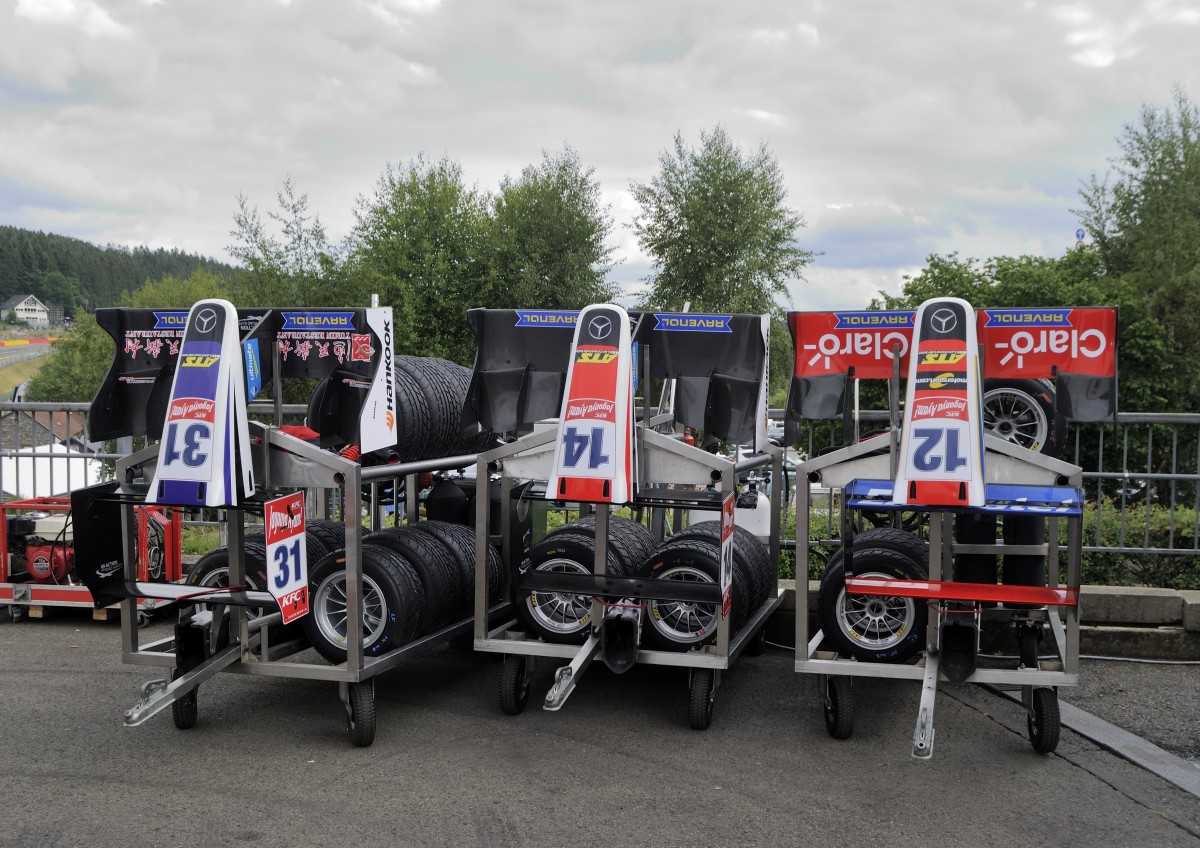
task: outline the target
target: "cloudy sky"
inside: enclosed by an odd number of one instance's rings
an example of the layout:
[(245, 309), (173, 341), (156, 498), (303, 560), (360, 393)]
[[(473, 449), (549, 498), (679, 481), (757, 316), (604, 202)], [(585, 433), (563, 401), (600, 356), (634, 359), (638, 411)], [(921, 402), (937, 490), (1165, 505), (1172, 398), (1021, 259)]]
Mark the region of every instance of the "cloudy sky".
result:
[(73, 236), (95, 243), (176, 248), (225, 260), (239, 194), (266, 213), (289, 175), (336, 241), (348, 234), (356, 197), (369, 194), (387, 165), (447, 155), (483, 190), (568, 142), (594, 171), (616, 222), (617, 281), (633, 287), (651, 271), (627, 226), (636, 212), (628, 186), (651, 179), (677, 131), (692, 143), (719, 123), (748, 152), (765, 143), (783, 167), (790, 205), (806, 218), (800, 244), (822, 253), (794, 287), (793, 308), (863, 307), (878, 290), (898, 291), (904, 274), (918, 272), (928, 254), (1057, 256), (1074, 245), (1080, 181), (1106, 172), (1120, 133), (1146, 103), (1168, 106), (1174, 84), (1200, 101), (1200, 4), (1195, 0), (1114, 0), (1067, 3), (1026, 0), (821, 1), (805, 0), (198, 0), (0, 0), (0, 224)]

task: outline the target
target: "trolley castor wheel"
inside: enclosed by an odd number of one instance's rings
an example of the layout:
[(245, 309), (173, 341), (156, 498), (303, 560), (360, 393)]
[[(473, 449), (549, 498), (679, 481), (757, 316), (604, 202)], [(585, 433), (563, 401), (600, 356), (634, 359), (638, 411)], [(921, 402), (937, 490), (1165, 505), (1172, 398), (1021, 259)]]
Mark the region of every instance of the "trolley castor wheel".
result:
[(345, 684), (344, 696), (348, 730), (351, 741), (355, 747), (368, 747), (373, 743), (376, 732), (376, 714), (373, 682), (368, 681)]
[(715, 672), (711, 669), (702, 668), (692, 670), (690, 675), (689, 690), (689, 726), (695, 730), (706, 730), (710, 726), (713, 713), (715, 690)]
[(507, 715), (517, 715), (523, 712), (528, 702), (530, 689), (527, 657), (509, 654), (504, 657), (501, 671), (499, 689), (499, 700), (502, 711)]
[(195, 727), (198, 721), (198, 706), (197, 691), (193, 690), (172, 704), (172, 714), (175, 726), (181, 730), (187, 730)]
[(1056, 689), (1045, 687), (1032, 688), (1027, 715), (1027, 727), (1031, 744), (1035, 751), (1041, 754), (1051, 754), (1056, 748), (1060, 739), (1061, 721)]
[(824, 697), (823, 712), (827, 731), (832, 738), (841, 740), (849, 738), (853, 734), (854, 720), (854, 700), (852, 678), (845, 676), (831, 676), (826, 680)]

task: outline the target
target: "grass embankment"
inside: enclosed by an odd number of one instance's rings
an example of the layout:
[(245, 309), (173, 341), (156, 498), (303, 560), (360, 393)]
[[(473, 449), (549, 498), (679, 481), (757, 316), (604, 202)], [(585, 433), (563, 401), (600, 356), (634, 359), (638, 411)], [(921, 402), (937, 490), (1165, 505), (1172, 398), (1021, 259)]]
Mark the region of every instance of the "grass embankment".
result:
[(11, 400), (13, 391), (22, 383), (36, 374), (47, 361), (47, 356), (20, 362), (0, 369), (0, 400)]

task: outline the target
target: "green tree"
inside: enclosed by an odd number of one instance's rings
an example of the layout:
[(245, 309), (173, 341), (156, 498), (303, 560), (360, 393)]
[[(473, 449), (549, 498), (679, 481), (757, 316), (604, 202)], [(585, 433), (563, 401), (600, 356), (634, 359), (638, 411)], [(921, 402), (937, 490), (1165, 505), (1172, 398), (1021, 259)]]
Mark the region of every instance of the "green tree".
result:
[(1195, 409), (1200, 402), (1200, 371), (1193, 366), (1200, 356), (1200, 335), (1194, 331), (1200, 320), (1200, 111), (1177, 86), (1172, 107), (1143, 106), (1137, 122), (1126, 125), (1118, 141), (1120, 153), (1109, 161), (1113, 169), (1101, 179), (1094, 175), (1081, 187), (1082, 209), (1075, 210), (1097, 246), (1107, 275), (1118, 278), (1149, 305), (1149, 315), (1161, 325), (1165, 347), (1163, 363), (1173, 375), (1172, 386), (1167, 392), (1176, 408)]
[(673, 151), (660, 155), (660, 173), (645, 184), (633, 184), (630, 189), (641, 210), (633, 225), (640, 246), (656, 263), (644, 305), (649, 308), (678, 309), (690, 300), (693, 310), (782, 314), (778, 299), (787, 297), (787, 281), (798, 277), (815, 255), (797, 245), (797, 230), (805, 224), (801, 215), (785, 205), (786, 193), (779, 165), (764, 143), (749, 156), (735, 145), (721, 126), (702, 134), (698, 150), (687, 147), (681, 134), (676, 133)]
[(577, 153), (569, 145), (560, 153), (543, 152), (541, 164), (526, 166), (517, 179), (505, 176), (494, 202), (493, 222), (495, 235), (494, 270), (497, 285), (490, 306), (511, 308), (532, 307), (555, 309), (578, 309), (592, 303), (606, 302), (614, 296), (616, 287), (605, 279), (612, 267), (613, 248), (605, 245), (613, 224), (608, 209), (601, 204), (600, 189), (591, 169), (584, 169)]
[(393, 306), (396, 323), (395, 349), (406, 353), (442, 357), (466, 364), (472, 363), (476, 345), (464, 317), (468, 307), (492, 305), (494, 296), (491, 256), (493, 246), (489, 196), (464, 182), (460, 165), (444, 158), (433, 164), (420, 156), (403, 166), (388, 165), (370, 197), (360, 197), (355, 210), (356, 224), (350, 240), (349, 264), (355, 277), (381, 294), (382, 303)]
[(56, 269), (35, 274), (35, 280), (32, 288), (35, 295), (48, 305), (58, 305), (64, 308), (64, 314), (73, 315), (80, 296), (79, 281), (73, 277), (69, 277)]
[[(68, 332), (54, 342), (48, 360), (30, 381), (27, 397), (30, 401), (76, 402), (91, 402), (113, 361), (114, 341), (89, 314), (79, 317)], [(147, 280), (142, 287), (121, 297), (121, 306), (141, 308), (188, 308), (197, 301), (209, 298), (228, 298), (228, 278), (200, 268), (182, 279), (169, 274), (158, 280)]]
[(126, 307), (188, 309), (198, 301), (208, 299), (230, 299), (232, 283), (228, 277), (220, 276), (201, 269), (194, 272), (184, 279), (169, 274), (158, 280), (147, 280), (142, 287), (132, 292), (122, 295), (120, 305)]
[(49, 359), (29, 382), (26, 400), (38, 402), (91, 402), (113, 360), (114, 342), (107, 332), (100, 327), (91, 315), (81, 314), (67, 333), (53, 342)]
[(926, 300), (937, 297), (960, 297), (978, 308), (1117, 306), (1119, 311), (1120, 408), (1142, 411), (1160, 411), (1168, 408), (1176, 374), (1168, 359), (1163, 326), (1139, 290), (1124, 278), (1107, 275), (1100, 251), (1085, 248), (1072, 250), (1058, 258), (1028, 256), (991, 258), (985, 261), (960, 258), (957, 253), (928, 256), (927, 265), (918, 275), (906, 277), (900, 296), (883, 295), (872, 302), (871, 308), (914, 309)]
[(308, 195), (298, 195), (290, 176), (277, 194), (278, 211), (267, 212), (267, 223), (244, 196), (239, 196), (234, 229), (230, 234), (236, 241), (226, 249), (244, 266), (244, 272), (237, 280), (232, 293), (238, 306), (322, 307), (369, 306), (369, 297), (348, 270), (339, 247), (330, 242), (318, 215), (308, 213)]

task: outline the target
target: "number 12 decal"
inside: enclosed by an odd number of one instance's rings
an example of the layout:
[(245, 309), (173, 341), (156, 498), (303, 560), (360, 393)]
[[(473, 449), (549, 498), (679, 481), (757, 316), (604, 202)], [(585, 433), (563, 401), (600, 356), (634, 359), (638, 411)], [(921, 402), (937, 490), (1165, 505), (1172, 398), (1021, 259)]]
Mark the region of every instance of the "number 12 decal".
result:
[[(968, 460), (960, 451), (959, 438), (960, 432), (956, 429), (924, 428), (914, 428), (914, 437), (917, 441), (917, 445), (913, 451), (912, 458), (913, 466), (919, 471), (927, 473), (941, 471), (951, 473), (968, 464)], [(945, 435), (945, 449), (941, 452), (935, 452), (942, 440)]]

